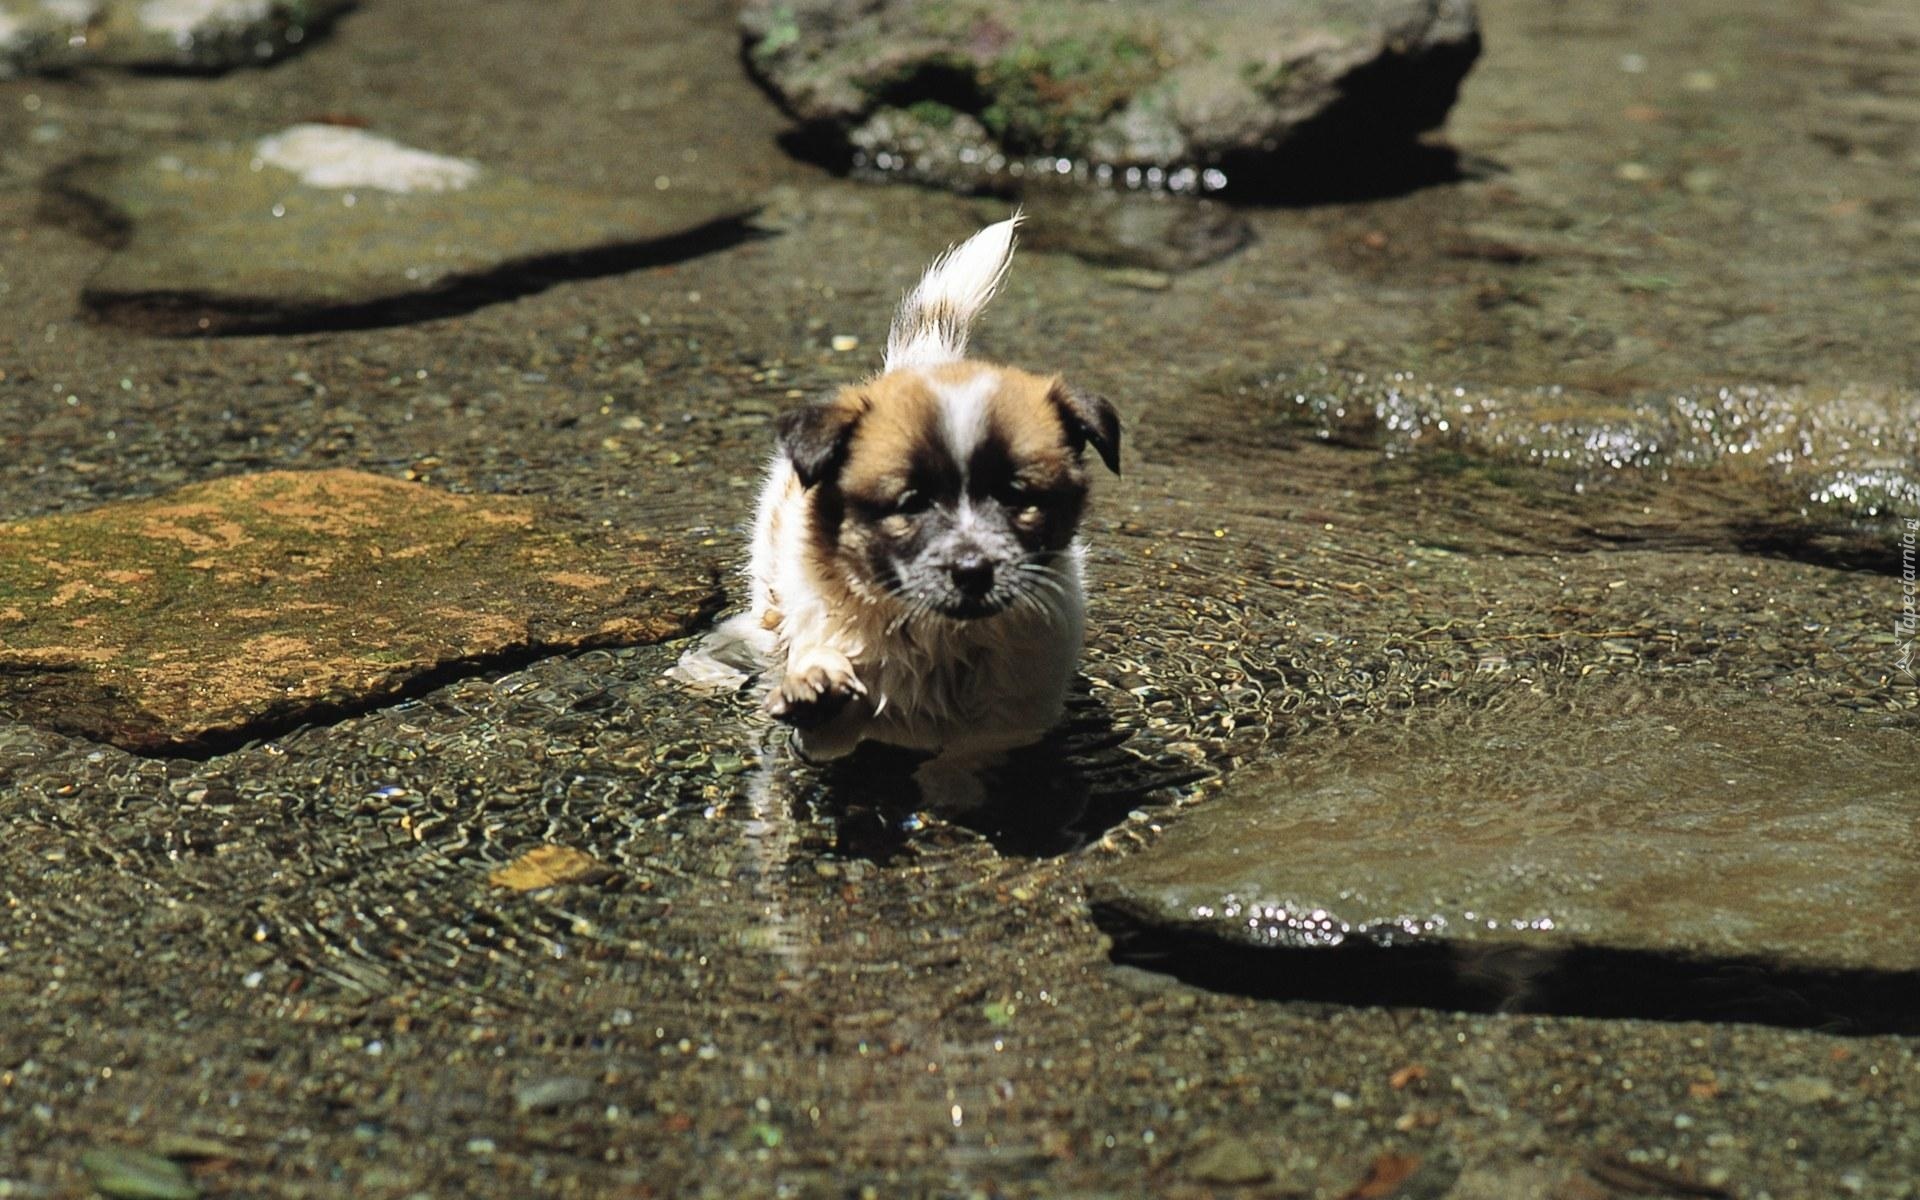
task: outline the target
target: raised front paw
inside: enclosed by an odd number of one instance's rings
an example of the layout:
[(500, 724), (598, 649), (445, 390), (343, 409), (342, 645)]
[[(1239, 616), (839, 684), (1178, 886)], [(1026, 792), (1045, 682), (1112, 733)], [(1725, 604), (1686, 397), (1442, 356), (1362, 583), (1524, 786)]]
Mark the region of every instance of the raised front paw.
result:
[(775, 719), (801, 730), (815, 728), (836, 717), (854, 698), (866, 696), (866, 687), (848, 670), (815, 665), (798, 668), (790, 667), (781, 682), (770, 691), (763, 704), (764, 711)]

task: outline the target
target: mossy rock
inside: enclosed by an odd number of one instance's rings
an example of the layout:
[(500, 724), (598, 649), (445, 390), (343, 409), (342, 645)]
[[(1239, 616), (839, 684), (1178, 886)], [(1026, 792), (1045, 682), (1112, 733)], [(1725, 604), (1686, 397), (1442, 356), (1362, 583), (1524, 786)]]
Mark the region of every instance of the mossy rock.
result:
[(154, 498), (0, 525), (0, 716), (147, 752), (211, 751), (302, 722), (377, 704), (459, 673), (597, 645), (649, 643), (686, 633), (719, 607), (718, 567), (701, 553), (649, 532), (613, 532), (522, 499), (464, 496), (360, 472), (332, 470), (248, 475), (194, 485)]
[(15, 74), (42, 74), (94, 66), (209, 74), (274, 62), (318, 41), (337, 18), (354, 6), (355, 0), (68, 0), (53, 5), (40, 0), (0, 0), (0, 79)]
[[(1232, 174), (1282, 170), (1331, 149), (1387, 152), (1442, 122), (1480, 45), (1472, 0), (1239, 0), (1198, 9), (1148, 0), (861, 2), (850, 0), (749, 0), (741, 15), (749, 65), (805, 128), (800, 143), (863, 166), (942, 186), (988, 189), (1026, 172), (1055, 170), (1060, 159), (1087, 168), (1086, 176), (1126, 180), (1129, 167), (1180, 190), (1220, 185)], [(945, 156), (926, 130), (947, 128), (957, 118), (976, 122), (992, 139), (987, 152), (962, 139)]]

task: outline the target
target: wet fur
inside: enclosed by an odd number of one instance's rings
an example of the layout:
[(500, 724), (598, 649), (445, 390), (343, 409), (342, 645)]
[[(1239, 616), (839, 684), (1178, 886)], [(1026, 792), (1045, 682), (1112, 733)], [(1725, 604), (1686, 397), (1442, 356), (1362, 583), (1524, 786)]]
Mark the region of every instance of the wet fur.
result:
[(1090, 446), (1117, 472), (1120, 429), (1110, 404), (1051, 377), (963, 357), (968, 329), (1005, 270), (1017, 218), (981, 233), (937, 262), (903, 304), (889, 339), (889, 369), (825, 403), (786, 413), (755, 516), (749, 569), (751, 609), (729, 623), (727, 633), (752, 645), (769, 665), (766, 711), (796, 728), (801, 752), (814, 759), (837, 758), (865, 739), (939, 753), (944, 760), (969, 763), (1039, 739), (1060, 719), (1084, 633), (1083, 555), (1077, 532), (1089, 485), (1083, 452)]

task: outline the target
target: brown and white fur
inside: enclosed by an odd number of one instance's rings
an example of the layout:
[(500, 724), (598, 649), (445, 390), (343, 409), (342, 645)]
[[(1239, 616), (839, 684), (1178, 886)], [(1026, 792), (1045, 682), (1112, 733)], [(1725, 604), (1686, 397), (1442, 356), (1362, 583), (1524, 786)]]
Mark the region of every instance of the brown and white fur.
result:
[(756, 508), (749, 567), (751, 608), (720, 631), (752, 646), (768, 666), (767, 714), (794, 727), (801, 754), (816, 761), (845, 755), (864, 739), (938, 753), (938, 760), (965, 767), (1041, 738), (1060, 718), (1084, 637), (1083, 550), (1076, 533), (1089, 486), (1082, 451), (1089, 445), (1117, 473), (1120, 426), (1111, 404), (1052, 377), (971, 359), (964, 355), (970, 325), (998, 286), (1011, 257), (1018, 214), (979, 233), (935, 262), (894, 317), (883, 373), (779, 419), (779, 444)]

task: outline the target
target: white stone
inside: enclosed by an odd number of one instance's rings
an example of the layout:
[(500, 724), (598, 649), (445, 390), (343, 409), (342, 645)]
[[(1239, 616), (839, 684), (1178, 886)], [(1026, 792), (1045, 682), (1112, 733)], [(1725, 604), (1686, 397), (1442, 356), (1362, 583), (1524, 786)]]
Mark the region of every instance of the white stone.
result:
[(146, 0), (139, 9), (138, 18), (142, 27), (152, 32), (175, 38), (192, 37), (210, 24), (233, 25), (249, 24), (266, 18), (270, 11), (270, 0)]
[(103, 5), (97, 0), (41, 0), (41, 7), (52, 19), (72, 25), (87, 25), (99, 18)]
[(469, 160), (418, 150), (362, 130), (322, 124), (300, 124), (259, 140), (254, 151), (264, 163), (296, 174), (308, 186), (331, 189), (366, 188), (402, 193), (459, 191), (472, 184), (480, 175), (480, 165)]

